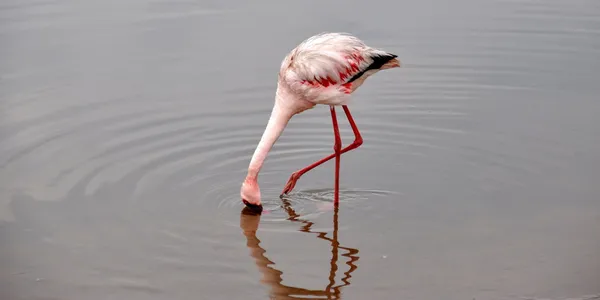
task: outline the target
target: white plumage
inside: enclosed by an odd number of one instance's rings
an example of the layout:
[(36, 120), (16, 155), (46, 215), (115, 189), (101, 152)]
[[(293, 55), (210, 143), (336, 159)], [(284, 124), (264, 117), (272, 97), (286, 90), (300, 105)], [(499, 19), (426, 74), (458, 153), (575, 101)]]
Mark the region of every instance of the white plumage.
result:
[[(289, 88), (291, 92), (315, 104), (339, 105), (346, 103), (351, 93), (358, 88), (367, 77), (377, 72), (382, 67), (366, 70), (378, 59), (383, 59), (388, 62), (397, 56), (371, 47), (354, 36), (343, 33), (322, 33), (311, 37), (302, 42), (286, 56), (282, 62), (279, 76), (280, 80), (279, 84)], [(354, 75), (367, 71), (358, 82), (347, 83)]]

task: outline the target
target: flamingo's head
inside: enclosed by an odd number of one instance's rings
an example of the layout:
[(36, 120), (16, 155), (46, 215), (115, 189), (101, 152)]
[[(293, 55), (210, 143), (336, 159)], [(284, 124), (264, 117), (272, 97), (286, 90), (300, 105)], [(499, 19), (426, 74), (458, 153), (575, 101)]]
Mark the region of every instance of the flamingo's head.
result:
[(258, 183), (256, 179), (250, 179), (246, 178), (242, 185), (240, 193), (243, 202), (250, 208), (254, 210), (262, 211), (261, 198), (260, 189)]

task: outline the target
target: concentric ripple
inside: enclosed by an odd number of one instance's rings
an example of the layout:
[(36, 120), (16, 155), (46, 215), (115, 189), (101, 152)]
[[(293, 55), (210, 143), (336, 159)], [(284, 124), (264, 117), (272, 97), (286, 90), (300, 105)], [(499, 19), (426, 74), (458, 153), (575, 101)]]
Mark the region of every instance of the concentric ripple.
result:
[[(296, 229), (270, 227), (269, 224), (287, 223), (292, 218), (301, 218), (304, 220), (313, 220), (325, 213), (331, 213), (333, 210), (334, 190), (330, 189), (296, 190), (286, 195), (280, 196), (281, 189), (269, 188), (260, 190), (263, 195), (263, 217), (261, 218), (262, 230), (273, 231), (296, 231)], [(359, 209), (368, 210), (374, 206), (381, 207), (385, 207), (385, 204), (377, 200), (382, 197), (397, 194), (392, 192), (385, 191), (353, 189), (346, 190), (340, 188), (340, 194), (339, 205), (345, 210)], [(218, 206), (220, 210), (240, 209), (243, 205), (240, 200), (239, 193), (231, 194), (227, 195), (220, 195), (221, 201)], [(224, 194), (230, 191), (223, 185), (220, 190), (211, 191), (210, 195), (215, 195)], [(358, 226), (362, 221), (358, 221), (351, 225)], [(237, 226), (238, 224), (232, 222), (227, 224), (233, 226)], [(273, 186), (274, 184), (267, 182), (268, 186)], [(289, 209), (293, 209), (293, 215), (291, 215)], [(235, 181), (236, 186), (240, 184)]]

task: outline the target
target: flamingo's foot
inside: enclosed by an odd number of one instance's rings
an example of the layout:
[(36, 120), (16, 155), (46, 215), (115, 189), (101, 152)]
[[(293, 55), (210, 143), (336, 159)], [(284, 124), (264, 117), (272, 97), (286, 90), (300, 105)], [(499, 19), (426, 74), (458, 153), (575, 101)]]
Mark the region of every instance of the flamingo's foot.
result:
[(286, 195), (287, 194), (292, 191), (295, 186), (296, 182), (297, 181), (299, 177), (296, 171), (290, 177), (283, 190), (280, 196)]

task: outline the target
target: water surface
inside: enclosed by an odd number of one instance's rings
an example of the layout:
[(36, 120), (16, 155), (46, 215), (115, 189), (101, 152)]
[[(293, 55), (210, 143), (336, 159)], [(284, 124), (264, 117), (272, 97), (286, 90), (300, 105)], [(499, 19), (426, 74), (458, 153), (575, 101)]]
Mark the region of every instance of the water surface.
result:
[[(4, 0), (0, 5), (0, 297), (6, 299), (356, 299), (592, 299), (600, 294), (600, 120), (600, 16), (600, 1), (474, 1), (273, 1), (253, 2), (128, 0), (62, 1)], [(363, 146), (342, 156), (340, 210), (322, 209), (332, 201), (333, 161), (304, 175), (289, 198), (278, 198), (290, 173), (332, 152), (333, 139), (328, 108), (323, 106), (294, 117), (265, 164), (260, 180), (267, 213), (257, 217), (244, 211), (238, 191), (273, 104), (277, 72), (282, 58), (304, 38), (322, 31), (350, 31), (370, 44), (398, 54), (405, 67), (379, 73), (357, 91), (351, 109), (365, 141)], [(340, 112), (343, 144), (352, 142), (352, 132)]]

